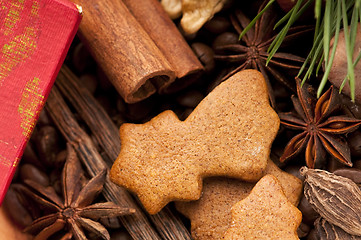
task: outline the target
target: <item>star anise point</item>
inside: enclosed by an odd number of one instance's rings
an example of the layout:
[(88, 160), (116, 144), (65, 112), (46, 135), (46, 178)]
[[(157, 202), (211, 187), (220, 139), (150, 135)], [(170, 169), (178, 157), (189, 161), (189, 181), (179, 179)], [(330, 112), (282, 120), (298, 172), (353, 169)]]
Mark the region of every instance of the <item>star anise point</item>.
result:
[[(273, 77), (291, 91), (295, 91), (294, 87), (276, 68), (299, 69), (304, 61), (303, 58), (290, 53), (277, 52), (270, 61), (269, 64), (266, 64), (269, 54), (268, 50), (272, 42), (276, 36), (274, 33), (272, 26), (276, 23), (277, 17), (273, 8), (272, 7), (265, 12), (257, 21), (254, 27), (248, 30), (241, 40), (234, 44), (230, 44), (223, 46), (219, 46), (215, 48), (215, 59), (221, 61), (225, 61), (238, 64), (239, 65), (223, 78), (226, 79), (241, 70), (251, 68), (258, 70), (263, 74), (267, 83), (271, 105), (275, 108), (275, 98), (268, 74), (272, 75)], [(239, 34), (246, 28), (250, 21), (238, 8), (230, 18), (232, 24), (237, 33)], [(313, 29), (308, 26), (298, 26), (289, 29), (289, 34), (285, 38), (284, 43), (287, 44), (292, 40), (311, 31)], [(259, 11), (263, 9), (265, 5), (269, 1), (265, 0), (260, 6)]]
[(102, 190), (106, 178), (107, 170), (105, 169), (86, 183), (85, 185), (81, 184), (82, 168), (74, 150), (69, 144), (67, 160), (64, 166), (62, 174), (63, 194), (63, 199), (59, 197), (52, 187), (45, 187), (29, 180), (25, 181), (28, 187), (23, 187), (23, 192), (29, 196), (41, 205), (49, 209), (52, 213), (37, 219), (23, 231), (36, 234), (35, 239), (46, 239), (50, 236), (62, 230), (67, 230), (62, 239), (70, 239), (73, 237), (79, 240), (87, 239), (84, 229), (94, 233), (103, 239), (110, 239), (109, 233), (104, 226), (97, 221), (102, 218), (107, 217), (116, 217), (134, 213), (136, 209), (121, 207), (111, 202), (92, 203)]
[(279, 116), (283, 125), (288, 128), (302, 131), (292, 138), (286, 146), (283, 154), (280, 158), (281, 163), (299, 154), (305, 148), (305, 159), (306, 165), (310, 168), (318, 167), (318, 164), (324, 160), (327, 152), (332, 156), (342, 163), (348, 166), (352, 166), (350, 150), (342, 135), (353, 131), (357, 129), (361, 123), (361, 120), (343, 115), (331, 116), (339, 108), (338, 93), (336, 89), (331, 86), (316, 102), (312, 88), (307, 85), (302, 87), (300, 81), (296, 79), (297, 93), (297, 97), (293, 95), (292, 100), (296, 114), (292, 113), (280, 113)]

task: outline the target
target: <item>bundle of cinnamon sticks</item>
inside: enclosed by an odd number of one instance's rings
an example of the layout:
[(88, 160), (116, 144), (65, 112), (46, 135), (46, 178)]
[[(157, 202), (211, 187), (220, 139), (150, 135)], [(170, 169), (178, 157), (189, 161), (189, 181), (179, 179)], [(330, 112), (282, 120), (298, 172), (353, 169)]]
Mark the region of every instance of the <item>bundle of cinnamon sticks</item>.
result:
[(124, 100), (129, 103), (134, 103), (144, 99), (156, 92), (162, 93), (173, 92), (188, 85), (203, 69), (202, 65), (197, 58), (172, 21), (162, 7), (158, 0), (71, 0), (83, 8), (83, 19), (79, 29), (79, 36), (89, 49), (93, 56)]

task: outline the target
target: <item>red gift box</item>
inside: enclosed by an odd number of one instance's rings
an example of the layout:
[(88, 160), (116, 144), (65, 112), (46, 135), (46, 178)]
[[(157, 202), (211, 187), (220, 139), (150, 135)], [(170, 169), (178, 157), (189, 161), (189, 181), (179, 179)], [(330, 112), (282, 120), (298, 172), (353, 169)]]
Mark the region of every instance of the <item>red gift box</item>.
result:
[(29, 138), (40, 113), (72, 41), (75, 35), (81, 19), (81, 11), (79, 7), (65, 0), (7, 0), (0, 3), (0, 203), (1, 203)]

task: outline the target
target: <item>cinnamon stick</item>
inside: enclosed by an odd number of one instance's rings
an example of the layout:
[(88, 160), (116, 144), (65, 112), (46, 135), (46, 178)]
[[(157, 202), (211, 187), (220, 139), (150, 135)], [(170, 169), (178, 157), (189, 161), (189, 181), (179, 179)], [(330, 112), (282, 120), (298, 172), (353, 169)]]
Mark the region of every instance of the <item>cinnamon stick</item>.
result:
[(203, 69), (203, 67), (183, 37), (158, 0), (122, 0), (129, 10), (135, 17), (140, 24), (145, 30), (169, 62), (174, 70), (177, 78), (179, 78), (163, 91), (169, 93), (185, 87), (191, 83), (192, 83)]
[(101, 67), (117, 90), (127, 103), (133, 103), (146, 98), (158, 90), (167, 87), (175, 78), (174, 72), (170, 64), (146, 32), (129, 11), (122, 1), (118, 0), (73, 0), (73, 2), (81, 6), (83, 10), (83, 18), (79, 28), (78, 35), (88, 48), (97, 62)]
[[(85, 87), (80, 85), (77, 77), (72, 73), (70, 69), (64, 65), (60, 71), (55, 83), (61, 92), (74, 108), (90, 129), (93, 135), (95, 136), (101, 147), (110, 159), (116, 159), (120, 151), (120, 139), (117, 128), (100, 104), (97, 101)], [(179, 218), (174, 215), (168, 208), (165, 208), (156, 215), (150, 215), (149, 217), (163, 239), (191, 239), (190, 234)]]
[[(54, 86), (48, 98), (45, 108), (63, 135), (76, 151), (90, 176), (93, 177), (105, 168), (110, 169), (97, 151), (91, 139), (79, 125), (76, 121), (73, 115), (63, 99), (59, 91), (56, 86)], [(136, 209), (135, 214), (119, 217), (122, 223), (134, 239), (142, 239), (146, 240), (151, 239), (161, 239), (151, 225), (142, 211), (134, 202), (132, 198), (126, 190), (117, 186), (107, 177), (104, 187), (103, 194), (106, 199), (125, 207), (130, 207)]]

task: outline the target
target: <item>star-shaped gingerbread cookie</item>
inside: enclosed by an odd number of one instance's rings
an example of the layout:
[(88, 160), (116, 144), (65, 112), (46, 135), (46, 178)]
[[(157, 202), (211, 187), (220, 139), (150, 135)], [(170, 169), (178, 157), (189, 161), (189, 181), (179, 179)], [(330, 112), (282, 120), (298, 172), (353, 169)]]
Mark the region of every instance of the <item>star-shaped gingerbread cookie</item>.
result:
[[(233, 205), (247, 197), (250, 193), (255, 184), (246, 182), (240, 180), (221, 177), (214, 177), (210, 178), (205, 178), (203, 185), (203, 192), (201, 197), (198, 201), (182, 202), (176, 202), (175, 208), (191, 220), (191, 231), (193, 239), (198, 240), (215, 240), (222, 239), (226, 231), (230, 227), (232, 220), (231, 213), (231, 209)], [(276, 177), (280, 183), (287, 198), (294, 206), (297, 206), (302, 192), (302, 181), (295, 177), (281, 170), (274, 164), (272, 160), (269, 160), (264, 174), (270, 174)]]
[(280, 184), (274, 176), (270, 175), (266, 175), (258, 182), (252, 190), (249, 196), (237, 203), (232, 208), (232, 222), (231, 227), (225, 232), (224, 240), (231, 240), (235, 239), (240, 240), (249, 240), (253, 239), (264, 240), (277, 240), (282, 239), (293, 240), (298, 240), (297, 229), (301, 222), (302, 218), (302, 214), (287, 198), (283, 192)]
[(120, 129), (120, 136), (122, 145), (120, 153), (111, 169), (110, 176), (113, 182), (124, 187), (137, 194), (145, 208), (150, 214), (154, 214), (161, 210), (168, 202), (175, 200), (196, 200), (201, 196), (202, 177), (213, 176), (227, 176), (242, 179), (248, 181), (257, 181), (261, 176), (267, 164), (271, 144), (278, 130), (279, 124), (279, 117), (270, 106), (268, 100), (267, 87), (262, 74), (254, 70), (246, 70), (236, 74), (218, 86), (206, 97), (200, 103), (185, 121), (180, 121), (172, 111), (168, 110), (160, 114), (145, 124), (123, 124)]

